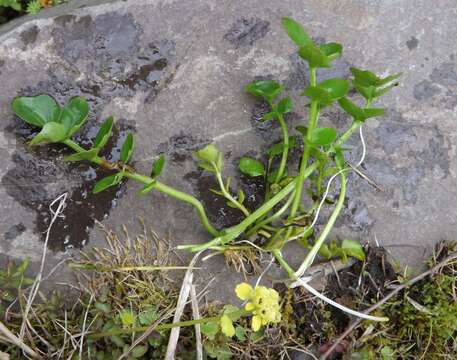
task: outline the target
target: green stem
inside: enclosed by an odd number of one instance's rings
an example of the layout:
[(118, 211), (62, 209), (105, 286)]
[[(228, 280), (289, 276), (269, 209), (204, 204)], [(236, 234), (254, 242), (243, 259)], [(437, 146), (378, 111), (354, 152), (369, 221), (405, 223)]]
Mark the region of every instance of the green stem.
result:
[[(183, 327), (192, 326), (198, 324), (204, 324), (204, 323), (220, 321), (222, 315), (220, 316), (203, 318), (199, 319), (178, 322), (174, 323), (160, 324), (155, 327), (154, 330), (159, 331), (170, 329), (176, 327)], [(138, 327), (127, 329), (120, 329), (92, 334), (87, 337), (94, 339), (113, 336), (114, 335), (132, 334), (133, 333), (145, 332), (151, 328), (151, 326), (146, 326), (142, 327)], [(252, 313), (243, 309), (240, 309), (232, 314), (235, 316), (242, 316), (247, 315)]]
[[(215, 229), (210, 223), (203, 206), (199, 200), (191, 195), (187, 194), (176, 189), (151, 178), (151, 177), (140, 174), (128, 169), (124, 170), (124, 176), (146, 185), (150, 184), (153, 181), (155, 181), (154, 189), (191, 205), (196, 209), (202, 223), (202, 224), (209, 233), (214, 236), (217, 236), (221, 233)], [(89, 161), (107, 168), (115, 169), (116, 165), (105, 160), (98, 156), (96, 156)], [(82, 152), (86, 150), (71, 140), (64, 140), (65, 144), (76, 152)]]
[[(312, 101), (311, 103), (309, 120), (308, 127), (305, 139), (304, 144), (305, 149), (301, 160), (299, 172), (297, 179), (295, 190), (295, 197), (291, 207), (291, 211), (289, 216), (289, 220), (294, 217), (299, 207), (301, 201), (302, 191), (305, 179), (304, 175), (307, 167), (310, 155), (311, 146), (309, 144), (313, 132), (317, 125), (319, 114), (319, 109), (317, 101)], [(316, 79), (316, 68), (310, 68), (310, 82), (311, 86), (316, 86), (317, 82)]]
[(288, 129), (283, 116), (282, 114), (278, 113), (278, 120), (282, 131), (283, 141), (283, 150), (280, 164), (277, 175), (274, 183), (278, 183), (281, 179), (285, 170), (287, 163), (289, 147), (289, 138)]
[[(220, 321), (220, 316), (216, 317), (204, 318), (201, 319), (185, 321), (174, 323), (164, 324), (158, 325), (154, 330), (158, 331), (170, 329), (174, 327), (181, 327), (192, 326), (197, 324), (201, 324), (214, 321)], [(146, 326), (142, 327), (137, 327), (129, 329), (120, 329), (104, 332), (93, 334), (88, 336), (89, 338), (94, 339), (113, 336), (115, 335), (119, 335), (137, 333), (144, 332), (150, 329), (150, 326)]]
[(275, 213), (269, 217), (263, 220), (257, 224), (251, 229), (246, 233), (246, 236), (250, 236), (256, 233), (258, 229), (270, 223), (278, 218), (285, 212), (292, 202), (294, 197), (294, 193), (293, 192), (285, 204)]
[(305, 272), (311, 265), (316, 255), (329, 234), (331, 230), (343, 207), (345, 198), (346, 190), (346, 179), (345, 172), (349, 169), (344, 169), (340, 174), (341, 187), (339, 197), (334, 210), (329, 219), (322, 232), (298, 269), (295, 273), (295, 275), (297, 278), (302, 276)]
[(295, 280), (296, 278), (296, 276), (293, 269), (290, 266), (285, 260), (282, 255), (280, 251), (276, 249), (277, 250), (272, 250), (272, 253), (274, 257), (275, 257), (282, 267), (287, 272), (289, 277), (291, 280)]
[(239, 210), (243, 212), (243, 213), (246, 217), (250, 215), (250, 213), (244, 205), (243, 205), (231, 195), (228, 189), (226, 189), (223, 181), (221, 173), (218, 171), (216, 173), (216, 178), (218, 182), (220, 188), (225, 198), (234, 204)]
[[(237, 238), (240, 235), (250, 226), (260, 218), (267, 214), (275, 206), (294, 190), (296, 182), (296, 178), (287, 185), (250, 215), (238, 224), (226, 230), (225, 229), (225, 234), (223, 234), (206, 243), (199, 245), (184, 245), (178, 246), (178, 249), (186, 249), (194, 252), (210, 248), (217, 245), (226, 244)], [(308, 167), (304, 173), (304, 177), (306, 178), (311, 175), (313, 171), (315, 171), (317, 167), (317, 163), (314, 163)]]

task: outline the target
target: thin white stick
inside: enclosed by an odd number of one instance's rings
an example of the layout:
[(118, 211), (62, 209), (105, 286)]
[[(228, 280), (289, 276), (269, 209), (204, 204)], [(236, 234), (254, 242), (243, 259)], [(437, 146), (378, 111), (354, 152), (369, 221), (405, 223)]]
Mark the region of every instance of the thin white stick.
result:
[(366, 145), (363, 134), (362, 127), (364, 126), (360, 126), (359, 131), (360, 138), (362, 146), (362, 154), (361, 158), (358, 163), (357, 163), (355, 167), (359, 168), (364, 161), (366, 156)]
[[(193, 272), (194, 266), (197, 261), (199, 257), (205, 250), (201, 250), (195, 254), (189, 265), (189, 267), (184, 277), (179, 295), (175, 312), (173, 319), (173, 323), (179, 322), (184, 311), (185, 306), (191, 290), (193, 277)], [(173, 327), (170, 333), (165, 360), (174, 360), (176, 348), (179, 337), (180, 327)]]
[(41, 358), (38, 354), (20, 339), (16, 336), (0, 321), (0, 333), (2, 333), (8, 340), (8, 341), (22, 349), (25, 353), (33, 357), (34, 358)]
[(389, 320), (388, 318), (384, 317), (378, 317), (369, 315), (353, 310), (342, 305), (330, 299), (316, 290), (307, 283), (310, 278), (308, 277), (304, 279), (302, 278), (296, 279), (298, 280), (291, 284), (291, 288), (302, 286), (308, 291), (325, 302), (341, 310), (342, 311), (354, 316), (368, 320), (376, 321), (381, 322), (385, 322)]
[[(49, 205), (49, 209), (52, 215), (52, 218), (46, 232), (46, 236), (44, 244), (39, 273), (37, 275), (31, 288), (31, 292), (28, 298), (23, 316), (22, 326), (21, 324), (20, 338), (23, 339), (25, 334), (25, 330), (27, 325), (28, 314), (35, 298), (38, 292), (39, 288), (42, 278), (45, 264), (47, 249), (51, 229), (54, 223), (59, 217), (63, 217), (62, 213), (66, 205), (67, 193), (64, 193), (59, 196)], [(58, 202), (57, 208), (54, 212), (53, 206)]]
[[(203, 360), (203, 349), (202, 345), (201, 326), (200, 324), (195, 324), (194, 326), (195, 330), (196, 346), (197, 357), (196, 355), (197, 360)], [(194, 320), (198, 320), (202, 317), (200, 317), (199, 306), (196, 292), (196, 288), (195, 285), (192, 285), (190, 291), (191, 302), (193, 315)]]
[(275, 258), (272, 255), (271, 259), (268, 264), (262, 272), (258, 278), (255, 285), (255, 288), (260, 284), (261, 280), (265, 274), (266, 274), (273, 263)]

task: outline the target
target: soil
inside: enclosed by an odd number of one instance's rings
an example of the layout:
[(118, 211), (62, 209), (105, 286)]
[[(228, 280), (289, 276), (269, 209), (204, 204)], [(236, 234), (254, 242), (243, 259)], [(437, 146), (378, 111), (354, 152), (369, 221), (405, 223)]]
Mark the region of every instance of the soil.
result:
[[(330, 298), (345, 306), (362, 311), (364, 308), (359, 304), (366, 304), (366, 308), (386, 295), (388, 291), (386, 285), (397, 278), (393, 266), (386, 260), (386, 251), (379, 247), (371, 247), (366, 250), (366, 258), (364, 262), (358, 261), (352, 266), (342, 270), (337, 275), (330, 275), (327, 280), (325, 295)], [(351, 318), (335, 307), (311, 301), (309, 296), (297, 288), (294, 292), (294, 317), (297, 324), (297, 332), (302, 341), (310, 346), (315, 345), (319, 353), (324, 353), (331, 344), (330, 341), (336, 337), (346, 329), (350, 322)], [(336, 350), (330, 360), (342, 359), (348, 343), (343, 342)], [(298, 301), (301, 297), (304, 301)]]

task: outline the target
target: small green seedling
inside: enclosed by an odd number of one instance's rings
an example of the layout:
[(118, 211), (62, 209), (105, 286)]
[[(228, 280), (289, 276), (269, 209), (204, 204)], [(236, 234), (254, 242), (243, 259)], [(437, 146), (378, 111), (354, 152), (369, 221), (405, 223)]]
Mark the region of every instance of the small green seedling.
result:
[[(95, 183), (94, 192), (98, 193), (127, 179), (132, 179), (143, 184), (142, 195), (156, 190), (192, 205), (196, 210), (205, 229), (213, 236), (212, 240), (204, 244), (179, 246), (193, 252), (208, 249), (220, 251), (237, 249), (236, 240), (240, 238), (249, 239), (247, 243), (271, 253), (287, 272), (291, 280), (297, 280), (311, 265), (318, 253), (325, 258), (350, 256), (361, 259), (365, 256), (359, 242), (345, 240), (339, 245), (335, 242), (324, 244), (343, 207), (346, 194), (346, 175), (350, 168), (345, 161), (345, 143), (367, 120), (384, 114), (384, 109), (372, 106), (376, 100), (397, 85), (398, 73), (382, 78), (369, 71), (351, 68), (352, 80), (334, 78), (318, 81), (316, 70), (332, 68), (332, 62), (342, 55), (342, 45), (335, 43), (316, 44), (299, 24), (290, 18), (284, 18), (281, 24), (297, 48), (298, 55), (309, 65), (309, 85), (301, 93), (307, 100), (309, 111), (308, 121), (296, 127), (296, 133), (292, 134), (284, 116), (294, 108), (293, 99), (283, 94), (284, 86), (273, 80), (253, 81), (245, 87), (246, 92), (266, 102), (271, 109), (262, 119), (277, 121), (281, 130), (282, 140), (271, 145), (266, 152), (267, 163), (248, 157), (240, 158), (239, 171), (247, 176), (263, 179), (266, 185), (265, 201), (254, 211), (248, 210), (244, 204), (245, 194), (232, 185), (231, 178), (223, 179), (224, 155), (213, 143), (194, 153), (198, 167), (214, 175), (218, 185), (212, 192), (225, 198), (228, 205), (240, 211), (245, 217), (239, 224), (223, 229), (216, 229), (209, 221), (202, 203), (196, 198), (163, 183), (159, 179), (165, 165), (165, 158), (163, 154), (153, 163), (150, 175), (139, 174), (130, 163), (134, 152), (134, 134), (128, 134), (121, 148), (120, 161), (110, 162), (99, 155), (111, 135), (114, 124), (113, 118), (106, 119), (102, 124), (90, 150), (83, 148), (73, 140), (73, 136), (86, 122), (89, 112), (87, 101), (80, 97), (72, 98), (62, 109), (50, 95), (14, 98), (12, 109), (22, 120), (42, 130), (29, 142), (31, 146), (52, 143), (63, 143), (75, 152), (66, 157), (66, 161), (90, 161), (114, 173)], [(318, 126), (320, 113), (333, 106), (338, 106), (350, 116), (351, 120), (346, 129)], [(298, 270), (293, 270), (280, 253), (283, 248), (291, 240), (297, 240), (308, 251)], [(319, 234), (314, 228), (314, 220), (322, 205), (334, 205), (333, 212)], [(323, 198), (325, 183), (337, 176), (340, 180), (339, 196), (335, 202)], [(298, 169), (294, 168), (290, 156), (290, 149), (303, 147)], [(306, 207), (302, 197), (304, 189), (311, 201), (311, 206)], [(348, 98), (354, 88), (358, 96)]]

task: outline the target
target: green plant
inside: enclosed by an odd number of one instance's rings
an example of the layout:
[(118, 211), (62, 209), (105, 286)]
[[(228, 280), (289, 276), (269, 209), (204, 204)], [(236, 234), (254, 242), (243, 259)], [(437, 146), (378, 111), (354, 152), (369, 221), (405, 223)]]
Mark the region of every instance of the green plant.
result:
[(437, 272), (406, 288), (400, 297), (394, 298), (382, 305), (378, 311), (389, 315), (392, 320), (390, 324), (364, 324), (358, 332), (362, 335), (353, 344), (350, 354), (350, 359), (374, 360), (379, 358), (383, 359), (454, 359), (457, 348), (457, 296), (455, 291), (457, 284), (455, 273), (457, 266), (455, 258), (456, 243), (439, 243), (438, 250), (439, 256), (435, 256), (429, 264), (431, 270), (447, 258), (453, 255), (454, 259), (446, 262)]
[(0, 317), (3, 313), (3, 302), (8, 303), (12, 302), (16, 297), (19, 290), (23, 287), (27, 287), (33, 283), (33, 279), (25, 276), (24, 273), (29, 263), (28, 259), (24, 259), (18, 266), (15, 262), (9, 262), (6, 267), (6, 269), (0, 271)]
[[(198, 199), (165, 184), (158, 180), (166, 162), (162, 156), (153, 164), (150, 176), (138, 173), (130, 163), (134, 149), (133, 133), (128, 135), (122, 147), (119, 161), (111, 162), (99, 156), (100, 151), (109, 139), (114, 122), (112, 118), (106, 119), (101, 126), (91, 148), (86, 150), (71, 139), (87, 119), (89, 108), (86, 100), (80, 97), (72, 98), (62, 109), (50, 95), (14, 98), (12, 105), (13, 110), (23, 121), (42, 129), (30, 142), (31, 146), (49, 143), (63, 143), (75, 152), (66, 157), (67, 161), (90, 161), (106, 169), (113, 171), (112, 175), (100, 180), (94, 187), (95, 194), (117, 184), (127, 178), (144, 184), (141, 194), (146, 194), (153, 190), (161, 192), (192, 205), (196, 210), (204, 227), (214, 238), (207, 243), (196, 245), (183, 245), (178, 248), (195, 252), (208, 249), (220, 251), (233, 251), (240, 247), (235, 241), (240, 237), (250, 238), (247, 243), (272, 254), (287, 272), (291, 280), (298, 280), (312, 264), (318, 253), (328, 258), (335, 256), (364, 258), (363, 251), (359, 243), (345, 240), (340, 248), (334, 241), (329, 245), (324, 244), (344, 205), (346, 193), (346, 174), (350, 169), (346, 162), (344, 154), (346, 141), (370, 118), (383, 115), (385, 109), (372, 107), (373, 101), (397, 85), (396, 81), (400, 74), (396, 74), (382, 78), (369, 71), (352, 68), (352, 86), (366, 102), (362, 107), (348, 98), (351, 85), (347, 79), (334, 78), (318, 82), (316, 70), (330, 68), (333, 61), (342, 55), (342, 45), (335, 43), (317, 44), (309, 37), (300, 24), (289, 18), (284, 18), (282, 24), (288, 35), (297, 46), (299, 56), (309, 64), (309, 84), (301, 94), (309, 99), (309, 118), (307, 123), (296, 128), (298, 135), (290, 136), (284, 116), (294, 108), (290, 97), (280, 97), (284, 87), (272, 80), (254, 81), (246, 86), (247, 92), (267, 102), (271, 109), (263, 119), (278, 121), (282, 134), (282, 141), (269, 148), (267, 152), (268, 163), (266, 167), (259, 160), (246, 157), (241, 158), (239, 170), (248, 176), (263, 177), (268, 186), (263, 204), (251, 212), (243, 205), (245, 194), (240, 190), (235, 194), (231, 186), (231, 179), (223, 180), (223, 154), (213, 143), (194, 153), (199, 167), (215, 175), (219, 189), (211, 189), (214, 193), (225, 198), (230, 206), (242, 212), (244, 219), (237, 225), (224, 229), (215, 229), (209, 221), (202, 204)], [(317, 126), (320, 113), (335, 103), (351, 117), (352, 121), (345, 131), (339, 133), (338, 129)], [(327, 203), (327, 196), (332, 180), (338, 176), (340, 180), (339, 194), (330, 217), (320, 233), (315, 235), (314, 226), (321, 207)], [(308, 252), (297, 270), (292, 269), (280, 252), (286, 243), (293, 240), (299, 241)], [(289, 149), (299, 146), (300, 141), (304, 146), (297, 172), (289, 171), (288, 167), (292, 162)], [(311, 182), (306, 191), (313, 203), (307, 210), (302, 202), (302, 194), (307, 178)]]
[(18, 12), (25, 12), (32, 15), (36, 14), (43, 8), (51, 7), (62, 3), (66, 0), (0, 0), (0, 7), (10, 8)]
[(38, 13), (41, 10), (42, 6), (39, 0), (33, 0), (27, 3), (27, 5), (26, 10), (28, 14), (34, 15)]

